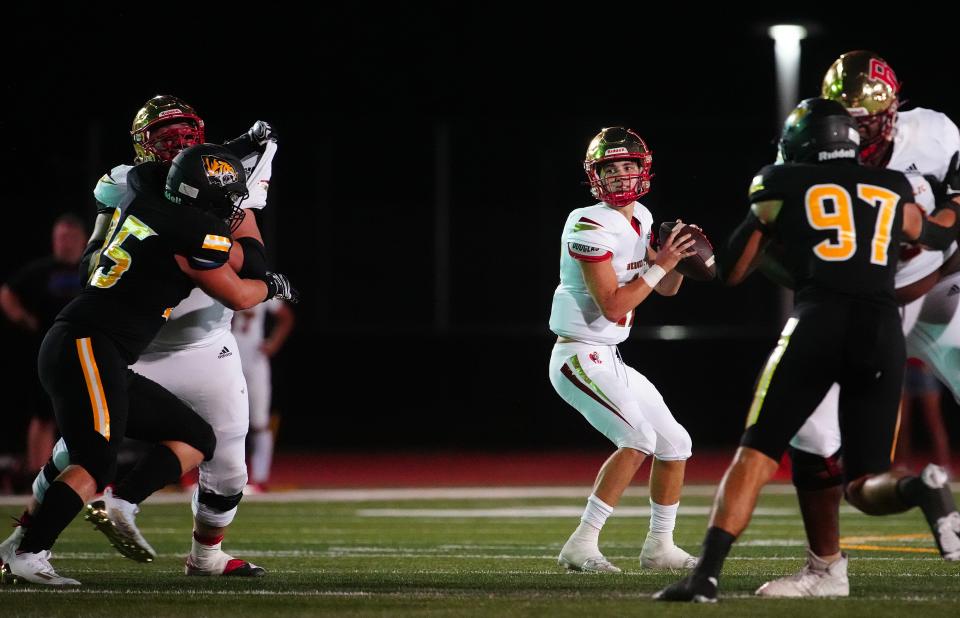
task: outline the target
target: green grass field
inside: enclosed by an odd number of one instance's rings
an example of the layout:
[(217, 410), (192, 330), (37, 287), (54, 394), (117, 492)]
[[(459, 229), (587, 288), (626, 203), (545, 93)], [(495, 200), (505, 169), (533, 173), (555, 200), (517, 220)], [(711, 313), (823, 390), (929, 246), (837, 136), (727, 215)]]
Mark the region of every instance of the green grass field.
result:
[[(183, 557), (188, 549), (191, 520), (188, 504), (147, 503), (137, 522), (161, 556), (153, 564), (138, 564), (115, 555), (104, 539), (78, 517), (53, 550), (57, 571), (83, 581), (81, 589), (57, 590), (19, 584), (0, 586), (0, 616), (264, 616), (285, 615), (577, 616), (629, 614), (739, 616), (748, 614), (825, 616), (960, 615), (960, 564), (940, 561), (919, 512), (875, 519), (844, 510), (842, 525), (850, 556), (851, 598), (838, 600), (773, 600), (753, 598), (752, 593), (765, 580), (794, 571), (802, 565), (803, 536), (794, 496), (775, 487), (761, 499), (761, 510), (732, 553), (721, 578), (722, 601), (714, 607), (653, 603), (649, 595), (679, 577), (676, 573), (642, 571), (637, 558), (649, 520), (643, 513), (648, 501), (639, 492), (627, 497), (606, 527), (600, 543), (608, 558), (624, 569), (623, 575), (571, 574), (556, 566), (556, 554), (575, 525), (587, 490), (513, 490), (473, 497), (415, 492), (405, 495), (339, 492), (294, 496), (298, 501), (282, 501), (283, 493), (245, 500), (224, 549), (268, 568), (267, 577), (249, 580), (188, 578), (182, 574)], [(713, 488), (691, 487), (682, 502), (675, 540), (691, 551), (699, 547)], [(17, 507), (5, 501), (0, 515), (18, 515)]]

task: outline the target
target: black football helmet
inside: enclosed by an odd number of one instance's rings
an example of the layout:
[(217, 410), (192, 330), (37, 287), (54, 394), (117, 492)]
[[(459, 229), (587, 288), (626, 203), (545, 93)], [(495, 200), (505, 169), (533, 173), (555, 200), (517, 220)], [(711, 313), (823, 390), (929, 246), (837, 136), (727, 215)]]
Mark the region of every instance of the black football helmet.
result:
[(784, 162), (803, 163), (819, 163), (836, 160), (851, 160), (856, 162), (860, 140), (856, 122), (843, 106), (836, 101), (820, 98), (811, 98), (800, 102), (785, 121), (779, 144), (781, 158)]
[(173, 160), (166, 179), (165, 196), (174, 203), (190, 205), (209, 212), (226, 221), (233, 232), (244, 217), (240, 205), (249, 194), (246, 184), (246, 173), (240, 160), (227, 148), (214, 144), (201, 144), (184, 149)]
[[(622, 207), (631, 203), (649, 191), (651, 174), (652, 154), (643, 139), (633, 130), (621, 127), (603, 128), (589, 144), (583, 166), (594, 197), (614, 207)], [(608, 181), (615, 177), (601, 178), (600, 169), (609, 162), (631, 160), (636, 162), (640, 170), (638, 175), (620, 175), (615, 178), (623, 181), (620, 186), (632, 186), (632, 188), (617, 190), (610, 189)]]

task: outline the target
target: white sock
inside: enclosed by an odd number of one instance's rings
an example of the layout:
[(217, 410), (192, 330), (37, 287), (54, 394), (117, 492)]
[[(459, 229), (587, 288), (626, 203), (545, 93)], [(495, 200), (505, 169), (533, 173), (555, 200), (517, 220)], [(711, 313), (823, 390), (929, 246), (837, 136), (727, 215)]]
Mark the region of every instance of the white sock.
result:
[[(217, 539), (207, 539), (207, 542), (199, 542), (195, 532), (192, 539), (191, 555), (195, 558), (195, 563), (199, 566), (204, 566), (211, 561), (219, 557), (221, 550), (223, 536), (222, 535)], [(215, 540), (217, 542), (209, 542)]]
[(671, 505), (661, 505), (656, 503), (650, 499), (651, 514), (649, 526), (651, 535), (664, 539), (672, 539), (672, 533), (674, 529), (679, 502)]
[(586, 507), (581, 517), (581, 521), (573, 536), (585, 541), (598, 542), (599, 534), (607, 519), (613, 513), (613, 508), (594, 495), (592, 495), (588, 498)]
[(254, 431), (252, 438), (251, 467), (251, 480), (255, 483), (266, 483), (269, 477), (272, 460), (273, 444), (273, 433), (268, 429)]

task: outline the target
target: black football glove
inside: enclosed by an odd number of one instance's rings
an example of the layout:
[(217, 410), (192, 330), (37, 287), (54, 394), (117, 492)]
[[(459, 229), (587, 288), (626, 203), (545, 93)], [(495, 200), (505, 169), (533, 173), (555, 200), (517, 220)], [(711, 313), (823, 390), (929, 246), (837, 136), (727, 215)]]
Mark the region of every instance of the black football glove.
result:
[(299, 299), (299, 293), (292, 285), (288, 277), (284, 274), (267, 271), (263, 279), (268, 289), (267, 295), (264, 300), (268, 300), (274, 298), (278, 298), (293, 303), (297, 303)]
[(948, 198), (952, 198), (960, 196), (960, 151), (953, 154), (943, 181), (944, 190)]
[(278, 138), (277, 132), (273, 129), (271, 125), (265, 121), (259, 120), (248, 130), (247, 135), (254, 144), (261, 146), (265, 145), (269, 141), (277, 142)]

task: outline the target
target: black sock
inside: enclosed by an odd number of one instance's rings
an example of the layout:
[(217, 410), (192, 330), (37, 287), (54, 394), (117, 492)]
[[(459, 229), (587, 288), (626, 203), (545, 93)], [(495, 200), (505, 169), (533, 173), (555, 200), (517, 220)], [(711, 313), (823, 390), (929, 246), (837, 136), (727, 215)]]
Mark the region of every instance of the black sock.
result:
[(121, 480), (114, 488), (114, 496), (135, 504), (139, 504), (154, 492), (172, 483), (176, 483), (181, 476), (181, 465), (175, 454), (165, 445), (157, 444), (137, 465), (134, 469)]
[(718, 579), (724, 562), (737, 537), (722, 529), (714, 526), (709, 528), (703, 543), (701, 556), (695, 570), (695, 574)]
[(900, 478), (896, 486), (898, 496), (907, 506), (918, 506), (923, 512), (930, 526), (935, 528), (938, 520), (957, 509), (948, 483), (941, 488), (930, 487), (918, 476)]
[(50, 549), (58, 537), (78, 513), (83, 509), (84, 503), (80, 496), (66, 483), (59, 481), (54, 481), (47, 490), (43, 502), (36, 511), (19, 546), (20, 551), (33, 553)]

